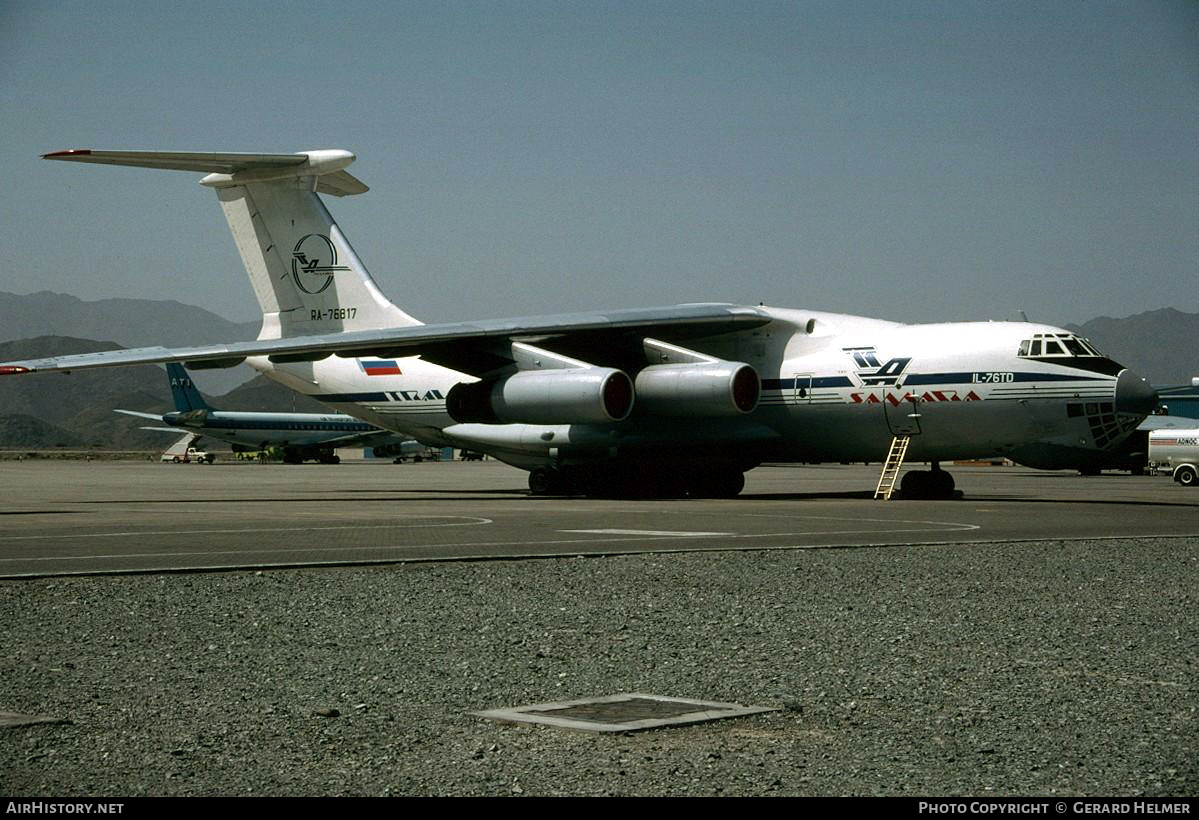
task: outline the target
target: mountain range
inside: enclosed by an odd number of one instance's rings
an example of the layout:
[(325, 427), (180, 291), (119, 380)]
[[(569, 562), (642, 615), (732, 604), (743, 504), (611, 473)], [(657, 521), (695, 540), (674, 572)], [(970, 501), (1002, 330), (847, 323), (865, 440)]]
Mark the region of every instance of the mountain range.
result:
[[(160, 345), (169, 347), (252, 340), (257, 336), (261, 321), (233, 322), (207, 310), (178, 302), (119, 298), (85, 301), (71, 295), (42, 291), (25, 295), (0, 292), (0, 316), (6, 317), (0, 325), (0, 342), (46, 336), (59, 336), (84, 339), (111, 340), (121, 347), (131, 348)], [(208, 370), (198, 375), (194, 381), (204, 389), (221, 394), (254, 377), (257, 373), (245, 365), (227, 370)]]
[(1163, 308), (1123, 318), (1099, 317), (1078, 326), (1069, 325), (1065, 327), (1091, 340), (1104, 353), (1133, 370), (1157, 386), (1188, 384), (1192, 378), (1199, 375), (1199, 314), (1182, 312), (1172, 308)]
[[(164, 413), (173, 408), (163, 368), (149, 365), (75, 372), (69, 376), (51, 375), (0, 379), (0, 448), (95, 447), (122, 449), (162, 449), (171, 441), (168, 434), (142, 431), (137, 420), (111, 412), (115, 408)], [(7, 319), (0, 328), (0, 361), (154, 345), (177, 346), (254, 339), (259, 322), (234, 323), (201, 308), (170, 301), (119, 299), (84, 301), (72, 296), (45, 291), (25, 296), (0, 292), (0, 310)], [(1166, 308), (1119, 319), (1102, 317), (1068, 328), (1090, 339), (1100, 350), (1160, 386), (1187, 384), (1199, 373), (1199, 315)], [(218, 394), (210, 403), (223, 410), (321, 412), (329, 409), (260, 376), (242, 384), (255, 373), (244, 365), (229, 371), (196, 371), (192, 377), (206, 393)]]

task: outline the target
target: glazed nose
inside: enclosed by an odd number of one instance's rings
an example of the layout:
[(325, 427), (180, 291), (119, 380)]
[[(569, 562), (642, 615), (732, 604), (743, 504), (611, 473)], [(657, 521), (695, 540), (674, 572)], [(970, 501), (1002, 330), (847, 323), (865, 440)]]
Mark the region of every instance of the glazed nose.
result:
[(1159, 402), (1158, 394), (1149, 384), (1146, 380), (1140, 377), (1130, 370), (1124, 369), (1118, 376), (1115, 394), (1115, 409), (1117, 413), (1146, 417), (1156, 410)]

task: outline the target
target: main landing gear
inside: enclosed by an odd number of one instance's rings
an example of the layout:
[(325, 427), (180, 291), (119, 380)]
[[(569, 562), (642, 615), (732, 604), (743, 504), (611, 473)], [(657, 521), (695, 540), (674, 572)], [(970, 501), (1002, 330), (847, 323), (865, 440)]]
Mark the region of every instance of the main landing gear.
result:
[(531, 494), (537, 496), (568, 495), (583, 495), (613, 498), (731, 498), (739, 494), (745, 485), (743, 470), (732, 466), (706, 468), (690, 474), (683, 468), (672, 470), (643, 469), (570, 471), (549, 467), (535, 469), (529, 474), (528, 483)]
[(932, 462), (932, 469), (927, 471), (909, 471), (903, 475), (900, 485), (900, 496), (906, 499), (951, 499), (961, 497), (961, 493), (955, 490), (955, 483), (951, 474), (941, 469), (938, 462)]

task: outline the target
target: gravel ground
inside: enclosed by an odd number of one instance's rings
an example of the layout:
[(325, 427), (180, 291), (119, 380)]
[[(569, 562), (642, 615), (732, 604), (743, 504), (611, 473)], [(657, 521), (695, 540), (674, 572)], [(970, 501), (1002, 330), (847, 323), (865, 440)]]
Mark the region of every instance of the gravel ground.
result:
[[(1186, 795), (1199, 795), (1199, 539), (1180, 538), (530, 560), (339, 569), (54, 579), (0, 583), (0, 711), (49, 715), (70, 721), (0, 730), (0, 794), (15, 796), (258, 795)], [(629, 691), (783, 707), (765, 715), (632, 734), (606, 735), (494, 723), (471, 711)]]

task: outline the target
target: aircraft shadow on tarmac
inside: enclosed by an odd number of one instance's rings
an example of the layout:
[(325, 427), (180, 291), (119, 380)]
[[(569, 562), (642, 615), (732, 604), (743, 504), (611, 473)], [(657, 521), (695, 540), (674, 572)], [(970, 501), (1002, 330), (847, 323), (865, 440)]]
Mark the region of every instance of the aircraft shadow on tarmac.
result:
[(0, 511), (0, 516), (42, 515), (53, 515), (82, 514), (83, 510), (38, 509), (38, 510)]
[[(984, 494), (972, 496), (968, 494), (952, 499), (905, 499), (896, 494), (889, 503), (910, 503), (922, 501), (940, 504), (959, 502), (998, 504), (1010, 503), (1063, 504), (1118, 506), (1173, 507), (1185, 508), (1199, 506), (1199, 497), (1194, 502), (1165, 500), (1161, 501), (1122, 499), (1092, 499), (1046, 498), (1021, 495), (1004, 495)], [(873, 500), (873, 491), (851, 492), (793, 493), (747, 494), (738, 497), (739, 501), (767, 500), (778, 501), (811, 501), (837, 499)]]
[[(295, 504), (336, 503), (338, 497), (353, 495), (370, 496), (373, 501), (407, 503), (418, 501), (469, 501), (472, 497), (487, 496), (489, 500), (541, 504), (565, 500), (602, 502), (606, 501), (689, 502), (699, 504), (721, 499), (652, 498), (591, 498), (584, 496), (532, 496), (524, 489), (490, 489), (466, 491), (446, 489), (416, 488), (397, 492), (394, 488), (376, 490), (366, 489), (350, 489), (339, 491), (336, 495), (242, 498), (215, 497), (211, 498), (82, 500), (74, 503), (100, 506), (114, 504), (143, 505), (181, 504)], [(931, 501), (941, 504), (964, 501), (974, 503), (1003, 504), (1052, 504), (1181, 508), (1199, 508), (1199, 498), (1195, 502), (1162, 500), (1038, 498), (1021, 495), (981, 495)], [(741, 494), (734, 501), (739, 504), (788, 501), (801, 503), (834, 500), (860, 501), (873, 499), (873, 491)], [(896, 496), (889, 503), (911, 503), (930, 499), (904, 499)], [(18, 514), (30, 514), (58, 511), (23, 511)]]

